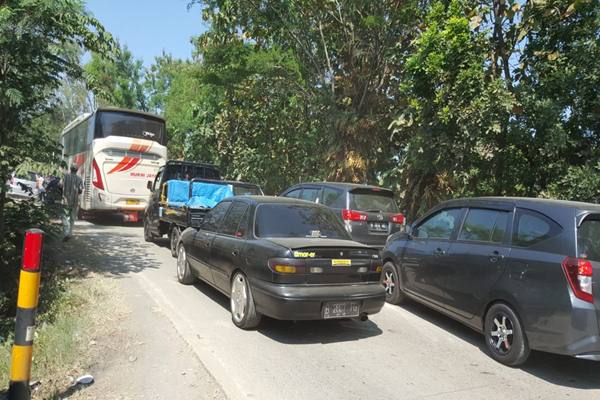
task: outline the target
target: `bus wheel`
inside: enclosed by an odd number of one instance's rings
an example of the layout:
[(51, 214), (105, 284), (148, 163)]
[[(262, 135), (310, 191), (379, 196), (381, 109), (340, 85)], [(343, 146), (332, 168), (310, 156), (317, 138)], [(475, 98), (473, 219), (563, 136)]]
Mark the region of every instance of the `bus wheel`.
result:
[(173, 257), (177, 257), (178, 256), (177, 251), (177, 247), (179, 242), (180, 236), (180, 231), (178, 227), (174, 226), (171, 230), (170, 235), (170, 245), (171, 253)]

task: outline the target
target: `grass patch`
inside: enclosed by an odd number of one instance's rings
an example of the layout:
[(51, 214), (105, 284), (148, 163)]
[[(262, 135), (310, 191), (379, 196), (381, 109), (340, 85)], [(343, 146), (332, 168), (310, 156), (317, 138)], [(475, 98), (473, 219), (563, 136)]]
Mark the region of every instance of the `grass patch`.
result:
[[(72, 280), (65, 277), (56, 277), (45, 282), (40, 295), (40, 305), (36, 322), (37, 327), (34, 342), (32, 374), (32, 380), (39, 380), (43, 383), (33, 397), (38, 398), (53, 398), (63, 391), (69, 382), (68, 378), (88, 367), (86, 355), (89, 341), (95, 333), (97, 325), (101, 319), (96, 316), (103, 311), (97, 308), (107, 296), (107, 287), (98, 281), (102, 278)], [(0, 339), (0, 393), (7, 388), (10, 368), (10, 355), (13, 338), (12, 332)], [(8, 324), (14, 331), (14, 320), (2, 320), (0, 327), (6, 333)]]

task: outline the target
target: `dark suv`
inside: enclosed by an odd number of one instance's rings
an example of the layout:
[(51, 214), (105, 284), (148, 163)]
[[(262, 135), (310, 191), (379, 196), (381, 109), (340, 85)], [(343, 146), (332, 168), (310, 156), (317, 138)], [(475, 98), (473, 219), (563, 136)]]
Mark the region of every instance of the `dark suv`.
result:
[(498, 197), (451, 200), (441, 204), (413, 224), (407, 232), (391, 236), (383, 252), (384, 263), (382, 278), (388, 302), (397, 303), (408, 297), (439, 311), (483, 333), (491, 356), (502, 363), (514, 366), (524, 363), (532, 349), (600, 361), (600, 205), (584, 203), (538, 199)]
[(282, 192), (281, 196), (306, 200), (326, 205), (334, 211), (343, 222), (346, 229), (350, 234), (353, 240), (374, 247), (383, 248), (389, 235), (402, 229), (404, 217), (399, 210), (391, 190), (374, 186), (345, 183), (321, 182), (319, 183), (304, 183), (293, 186)]

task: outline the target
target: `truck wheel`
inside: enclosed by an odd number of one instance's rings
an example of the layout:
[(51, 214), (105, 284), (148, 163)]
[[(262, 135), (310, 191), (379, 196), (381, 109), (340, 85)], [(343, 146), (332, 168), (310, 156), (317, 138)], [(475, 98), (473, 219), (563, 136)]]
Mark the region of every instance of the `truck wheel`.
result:
[(393, 304), (399, 304), (404, 301), (405, 297), (401, 290), (400, 279), (398, 271), (395, 265), (391, 262), (386, 262), (383, 267), (381, 277), (381, 282), (385, 289), (386, 298), (386, 302)]
[(170, 245), (171, 253), (173, 257), (177, 257), (178, 256), (177, 247), (179, 242), (180, 236), (180, 231), (178, 227), (174, 226), (171, 230), (169, 235), (170, 241)]
[(246, 276), (242, 273), (238, 271), (235, 274), (231, 282), (230, 307), (233, 323), (238, 327), (246, 330), (255, 328), (260, 322), (261, 318), (261, 314), (257, 313), (254, 302), (253, 296)]
[(177, 265), (177, 277), (179, 282), (183, 284), (188, 285), (193, 284), (196, 278), (190, 270), (189, 264), (187, 260), (187, 255), (183, 243), (180, 243), (178, 248)]
[(150, 230), (150, 228), (148, 222), (146, 218), (144, 218), (144, 240), (147, 242), (153, 242), (155, 241), (155, 237)]
[(485, 339), (486, 345), (492, 358), (505, 365), (514, 367), (523, 364), (528, 358), (530, 351), (526, 337), (519, 318), (512, 308), (503, 303), (498, 303), (491, 306), (485, 317), (484, 328)]

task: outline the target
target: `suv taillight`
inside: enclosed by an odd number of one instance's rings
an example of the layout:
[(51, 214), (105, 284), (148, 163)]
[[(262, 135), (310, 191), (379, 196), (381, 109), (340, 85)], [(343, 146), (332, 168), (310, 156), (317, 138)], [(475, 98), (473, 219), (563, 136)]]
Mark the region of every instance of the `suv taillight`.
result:
[(593, 303), (592, 282), (592, 266), (589, 260), (573, 257), (566, 257), (563, 262), (562, 266), (570, 286), (577, 298), (588, 302)]
[(397, 224), (403, 224), (405, 219), (404, 215), (402, 214), (397, 214), (392, 216), (392, 221)]
[(104, 190), (104, 187), (102, 177), (97, 163), (95, 159), (93, 159), (92, 166), (93, 168), (92, 183), (94, 187)]
[(342, 219), (345, 221), (366, 221), (367, 219), (367, 214), (358, 211), (347, 209), (343, 209), (342, 212)]

